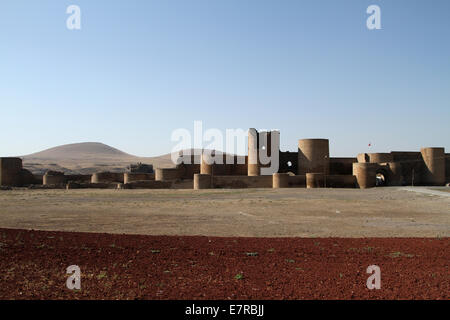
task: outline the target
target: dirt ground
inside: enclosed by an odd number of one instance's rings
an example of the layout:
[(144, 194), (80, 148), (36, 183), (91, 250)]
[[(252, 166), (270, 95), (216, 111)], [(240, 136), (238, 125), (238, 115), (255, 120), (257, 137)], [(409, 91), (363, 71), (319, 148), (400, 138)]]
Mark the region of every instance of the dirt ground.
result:
[(393, 188), (355, 189), (263, 189), (203, 190), (30, 190), (0, 191), (0, 228), (31, 229), (58, 231), (117, 233), (152, 235), (199, 235), (233, 237), (420, 237), (450, 237), (450, 194), (434, 188), (432, 193), (412, 192), (407, 188)]
[[(246, 299), (450, 299), (449, 261), (450, 239), (410, 238), (347, 238), (238, 238), (119, 235), (86, 233), (48, 232), (0, 229), (0, 255), (6, 258), (0, 259), (0, 299)], [(66, 269), (73, 264), (80, 268), (81, 278), (81, 290), (69, 290), (66, 285), (68, 275)], [(366, 285), (369, 275), (366, 268), (374, 264), (380, 268), (380, 289), (369, 290)]]

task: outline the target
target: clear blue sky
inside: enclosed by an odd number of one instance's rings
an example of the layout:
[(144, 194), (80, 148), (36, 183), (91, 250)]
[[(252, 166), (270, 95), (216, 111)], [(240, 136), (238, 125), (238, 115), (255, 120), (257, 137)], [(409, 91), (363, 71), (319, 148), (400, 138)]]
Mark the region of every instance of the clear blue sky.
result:
[[(193, 120), (202, 120), (205, 128), (260, 128), (281, 130), (281, 149), (295, 151), (299, 138), (329, 138), (331, 156), (356, 156), (358, 152), (401, 150), (417, 150), (422, 146), (444, 146), (450, 153), (450, 1), (378, 0), (198, 0), (86, 1), (43, 0), (37, 1), (3, 0), (0, 5), (0, 119), (1, 123), (0, 156), (24, 155), (61, 144), (90, 141), (102, 142), (139, 156), (151, 156), (169, 152), (176, 143), (170, 141), (171, 132), (178, 128), (193, 129)], [(66, 28), (66, 9), (71, 3), (81, 7), (81, 31), (71, 31)], [(380, 5), (382, 30), (366, 29), (367, 7), (372, 4)]]

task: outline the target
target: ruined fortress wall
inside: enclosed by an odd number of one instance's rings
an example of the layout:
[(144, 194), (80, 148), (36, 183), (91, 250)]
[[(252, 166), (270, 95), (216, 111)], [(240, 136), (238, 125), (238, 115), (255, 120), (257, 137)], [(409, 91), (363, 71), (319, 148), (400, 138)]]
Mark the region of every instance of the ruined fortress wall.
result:
[(279, 154), (279, 168), (278, 172), (280, 173), (284, 173), (291, 172), (295, 175), (298, 171), (298, 152), (288, 152), (290, 151), (284, 152), (280, 151)]
[[(247, 175), (248, 171), (247, 164), (237, 164), (237, 159), (235, 159), (234, 164), (216, 164), (210, 165), (205, 163), (201, 164), (180, 164), (175, 168), (157, 168), (155, 171), (155, 180), (162, 181), (167, 181), (181, 179), (193, 180), (195, 174), (201, 174), (226, 175), (231, 175), (236, 176), (243, 175)], [(203, 171), (201, 170), (203, 165)]]
[(393, 155), (393, 162), (397, 162), (401, 164), (402, 168), (403, 183), (407, 185), (413, 185), (411, 184), (417, 185), (421, 184), (422, 172), (425, 164), (424, 163), (421, 153), (417, 152), (394, 151), (390, 153)]
[(351, 175), (329, 175), (325, 177), (325, 184), (327, 188), (355, 188), (357, 185), (356, 177), (354, 175), (350, 174)]
[(274, 189), (283, 188), (288, 188), (289, 186), (289, 174), (287, 173), (274, 173), (272, 177), (273, 179), (272, 186)]
[(213, 171), (213, 166), (215, 163), (208, 162), (213, 160), (207, 160), (210, 158), (205, 155), (202, 154), (201, 158), (200, 173), (200, 174), (204, 174), (211, 175)]
[[(176, 167), (179, 171), (179, 178), (177, 179), (188, 179), (192, 180), (194, 176), (194, 174), (196, 174), (200, 173), (200, 167), (201, 155), (195, 154), (194, 155), (192, 149), (191, 151), (192, 155), (185, 155), (188, 161), (184, 161), (177, 165)], [(156, 171), (155, 173), (155, 179), (156, 177)]]
[(393, 155), (390, 153), (370, 153), (368, 154), (369, 158), (369, 162), (372, 163), (382, 163), (393, 162)]
[(66, 175), (62, 172), (49, 171), (43, 176), (42, 180), (42, 184), (45, 185), (60, 185), (65, 184), (70, 182), (79, 183), (90, 183), (92, 178), (91, 175)]
[(66, 175), (66, 178), (67, 182), (74, 182), (87, 183), (91, 181), (92, 177), (92, 175)]
[(230, 175), (231, 173), (232, 164), (226, 164), (226, 155), (222, 154), (223, 155), (212, 156), (206, 155), (202, 155), (201, 162), (200, 173), (202, 174), (217, 175)]
[(288, 179), (289, 183), (289, 187), (300, 188), (305, 188), (306, 186), (306, 175), (290, 175)]
[[(231, 164), (225, 164), (225, 166), (223, 170), (224, 174), (229, 175), (248, 175), (248, 165), (247, 160), (248, 162), (248, 157), (246, 156), (244, 160), (244, 163), (238, 163), (238, 157), (234, 156)], [(217, 174), (215, 170), (213, 174), (220, 175), (220, 171), (219, 170)], [(224, 159), (224, 164), (226, 161), (226, 156)]]
[(445, 158), (446, 175), (446, 183), (450, 183), (450, 153), (446, 153), (448, 154), (445, 154), (446, 160)]
[(325, 174), (321, 173), (306, 173), (306, 186), (308, 189), (311, 188), (324, 188), (325, 186)]
[(248, 141), (248, 176), (259, 176), (260, 174), (260, 170), (258, 158), (258, 132), (256, 129), (252, 128), (250, 130), (249, 128)]
[(0, 185), (7, 186), (12, 186), (16, 187), (25, 186), (29, 185), (36, 184), (36, 180), (34, 176), (30, 171), (23, 168), (22, 165), (22, 159), (18, 158), (9, 157), (5, 158), (0, 158)]
[(368, 163), (369, 161), (369, 157), (367, 153), (361, 153), (357, 155), (357, 162), (360, 163)]
[(91, 178), (91, 183), (105, 183), (112, 182), (123, 183), (124, 181), (124, 174), (122, 173), (105, 172), (101, 172), (99, 173), (94, 173)]
[[(179, 179), (188, 179), (192, 180), (195, 174), (201, 173), (200, 172), (200, 164), (194, 164), (196, 163), (190, 164), (186, 164), (182, 163), (182, 164), (177, 165), (176, 169), (177, 168), (179, 172)], [(155, 172), (155, 176), (156, 178), (156, 174)]]
[(201, 153), (197, 151), (194, 155), (195, 150), (191, 149), (190, 152), (192, 154), (184, 154), (181, 150), (179, 153), (179, 158), (177, 161), (177, 166), (180, 165), (184, 164), (187, 165), (200, 164), (201, 162)]
[(331, 157), (330, 160), (330, 175), (352, 175), (352, 164), (358, 162), (358, 161), (356, 157), (343, 158), (336, 158)]
[(392, 153), (360, 153), (362, 154), (358, 154), (357, 159), (359, 163), (381, 163), (394, 162), (394, 157)]
[(378, 167), (378, 164), (372, 163), (353, 163), (353, 174), (356, 178), (356, 182), (358, 187), (363, 188), (370, 188), (375, 187), (376, 183), (376, 171)]
[(248, 173), (248, 165), (246, 164), (233, 164), (231, 170), (231, 175), (247, 175)]
[(0, 158), (0, 185), (7, 186), (20, 186), (21, 184), (20, 177), (20, 173), (22, 169), (22, 159), (18, 158), (9, 157)]
[(154, 180), (155, 178), (155, 174), (153, 173), (133, 173), (127, 172), (129, 173), (124, 173), (124, 184), (130, 183), (136, 181), (145, 181)]
[(193, 189), (195, 190), (206, 189), (210, 189), (212, 186), (212, 176), (209, 174), (195, 174), (194, 176), (193, 185)]
[[(246, 162), (242, 164), (238, 164), (238, 157), (233, 155), (233, 158), (228, 160), (227, 164), (227, 156), (223, 154), (221, 159), (207, 159), (208, 156), (204, 155), (202, 158), (202, 162), (200, 168), (200, 174), (221, 175), (247, 175), (248, 171), (248, 167)], [(222, 162), (220, 163), (211, 163), (214, 161)]]
[(43, 185), (49, 186), (50, 185), (59, 185), (66, 184), (67, 180), (67, 177), (63, 174), (65, 173), (57, 172), (47, 172), (43, 177)]
[(38, 185), (43, 185), (43, 175), (32, 175), (34, 176), (34, 180), (33, 184)]
[(166, 181), (146, 180), (141, 180), (137, 181), (129, 181), (128, 183), (124, 184), (124, 188), (127, 189), (168, 189), (172, 187), (172, 182), (170, 181)]
[(408, 162), (415, 161), (421, 161), (422, 159), (421, 153), (416, 151), (392, 151), (391, 153), (393, 157), (393, 162), (405, 162), (410, 161)]
[(272, 179), (273, 179), (271, 175), (266, 175), (262, 176), (213, 176), (213, 187), (216, 188), (272, 188)]
[(308, 173), (321, 173), (328, 174), (330, 169), (329, 148), (329, 139), (301, 139), (298, 143), (298, 174), (301, 175)]
[(305, 188), (306, 186), (306, 175), (294, 175), (290, 173), (276, 173), (271, 177), (273, 177), (272, 182), (272, 187), (276, 189), (277, 188)]
[(445, 185), (445, 155), (444, 148), (421, 148), (421, 152), (424, 163), (422, 174), (422, 178), (421, 183), (427, 185)]
[(182, 171), (178, 168), (157, 168), (155, 171), (155, 180), (158, 181), (169, 181), (174, 180), (181, 179), (182, 175)]
[(389, 162), (391, 163), (387, 163), (388, 172), (387, 181), (387, 185), (390, 186), (401, 186), (405, 184), (405, 182), (403, 176), (403, 171), (401, 162)]
[(216, 175), (220, 175), (218, 176), (225, 175), (232, 175), (233, 164), (214, 164), (212, 167), (212, 169), (211, 174)]
[(193, 179), (184, 179), (182, 180), (175, 180), (169, 181), (171, 184), (171, 189), (193, 189)]
[(19, 173), (19, 177), (20, 185), (22, 186), (26, 186), (36, 184), (36, 180), (33, 174), (28, 170), (22, 168), (20, 172)]

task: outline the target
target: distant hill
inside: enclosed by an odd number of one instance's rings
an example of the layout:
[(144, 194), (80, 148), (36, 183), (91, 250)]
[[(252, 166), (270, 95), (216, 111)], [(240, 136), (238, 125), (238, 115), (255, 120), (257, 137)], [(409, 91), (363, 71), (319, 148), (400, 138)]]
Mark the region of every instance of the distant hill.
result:
[(86, 142), (84, 143), (68, 144), (48, 149), (25, 156), (24, 159), (54, 159), (52, 160), (62, 159), (66, 160), (71, 159), (77, 159), (104, 158), (108, 159), (112, 158), (117, 159), (121, 159), (138, 158), (135, 156), (131, 155), (105, 144), (96, 142)]
[(140, 162), (148, 164), (153, 164), (154, 168), (163, 167), (173, 167), (174, 165), (171, 160), (171, 154), (168, 154), (156, 157), (139, 157), (127, 153), (102, 143), (94, 142), (87, 142), (83, 143), (78, 143), (59, 146), (28, 155), (22, 156), (24, 167), (36, 174), (42, 174), (49, 170), (62, 171), (68, 174), (90, 174), (102, 171), (123, 172), (131, 164)]

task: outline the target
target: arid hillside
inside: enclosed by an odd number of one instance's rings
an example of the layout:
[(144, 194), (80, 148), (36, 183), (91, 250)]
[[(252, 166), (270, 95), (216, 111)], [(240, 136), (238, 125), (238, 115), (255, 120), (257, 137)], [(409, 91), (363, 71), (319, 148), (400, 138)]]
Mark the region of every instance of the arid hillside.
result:
[(124, 171), (129, 164), (140, 162), (148, 164), (153, 164), (154, 167), (173, 167), (170, 154), (154, 157), (138, 157), (124, 152), (102, 143), (94, 142), (86, 142), (80, 143), (64, 145), (52, 148), (46, 150), (21, 157), (23, 159), (24, 167), (36, 174), (42, 174), (49, 170), (62, 171), (73, 174), (88, 174), (103, 171)]

